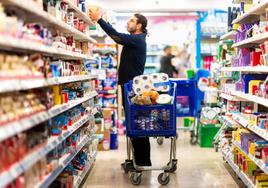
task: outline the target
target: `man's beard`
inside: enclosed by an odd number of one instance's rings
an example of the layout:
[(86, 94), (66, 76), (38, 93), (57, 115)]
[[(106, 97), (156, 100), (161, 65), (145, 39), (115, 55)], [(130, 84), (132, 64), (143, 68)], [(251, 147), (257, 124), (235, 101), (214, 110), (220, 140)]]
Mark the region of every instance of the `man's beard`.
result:
[(128, 31), (131, 35), (132, 34), (136, 32), (136, 29), (128, 29)]

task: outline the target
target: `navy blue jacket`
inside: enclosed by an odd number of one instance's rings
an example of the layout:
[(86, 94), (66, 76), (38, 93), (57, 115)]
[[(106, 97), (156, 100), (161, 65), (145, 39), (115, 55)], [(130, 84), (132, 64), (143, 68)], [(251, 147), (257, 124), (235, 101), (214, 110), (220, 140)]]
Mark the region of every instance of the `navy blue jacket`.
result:
[(102, 19), (101, 18), (98, 22), (102, 29), (117, 43), (123, 45), (123, 49), (121, 54), (119, 70), (118, 76), (119, 76), (118, 84), (122, 85), (123, 84), (128, 82), (134, 78), (135, 76), (142, 75), (144, 71), (145, 61), (146, 63), (146, 35), (145, 33), (139, 34), (126, 34), (117, 32), (113, 27)]

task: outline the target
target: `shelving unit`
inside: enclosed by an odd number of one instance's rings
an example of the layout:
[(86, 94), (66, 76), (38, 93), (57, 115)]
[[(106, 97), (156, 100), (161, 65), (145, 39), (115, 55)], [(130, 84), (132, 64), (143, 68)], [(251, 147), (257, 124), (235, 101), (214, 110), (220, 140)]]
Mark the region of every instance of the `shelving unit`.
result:
[(228, 127), (234, 127), (232, 128), (237, 127), (239, 126), (231, 117), (227, 116), (220, 116), (219, 121), (220, 119), (220, 122)]
[(233, 39), (233, 37), (236, 32), (235, 31), (231, 31), (225, 34), (220, 37), (220, 40), (224, 40)]
[(57, 177), (65, 168), (72, 160), (77, 154), (85, 145), (86, 144), (91, 140), (91, 137), (89, 136), (85, 136), (79, 144), (77, 148), (74, 151), (67, 155), (62, 157), (60, 160), (59, 165), (60, 166), (56, 169), (50, 174), (43, 179), (36, 187), (37, 188), (47, 188)]
[[(243, 114), (241, 110), (241, 112), (233, 113), (233, 108), (238, 108), (248, 104), (242, 102), (251, 102), (255, 105), (249, 105), (253, 108), (252, 112), (261, 112), (257, 110), (263, 109), (263, 107), (268, 107), (268, 99), (258, 96), (253, 95), (239, 91), (234, 90), (227, 88), (228, 93), (221, 93), (220, 97), (227, 100), (227, 114), (231, 114), (231, 116), (222, 116), (219, 118), (222, 124), (228, 125), (231, 127), (234, 123), (242, 128), (238, 129), (242, 131), (241, 135), (246, 134), (248, 130), (253, 136), (257, 135), (264, 140), (268, 142), (268, 132), (256, 125), (253, 125), (249, 117), (250, 114)], [(241, 57), (240, 53), (240, 48), (250, 48), (252, 52), (254, 47), (258, 47), (262, 44), (267, 41), (268, 37), (267, 33), (255, 35), (242, 41), (235, 43), (225, 52), (230, 55), (234, 55), (234, 58)], [(233, 22), (233, 24), (248, 24), (260, 20), (261, 15), (265, 15), (266, 10), (268, 6), (268, 1), (262, 1), (262, 3), (256, 5), (247, 12), (237, 18)], [(268, 66), (263, 65), (255, 66), (232, 67), (232, 62), (226, 66), (223, 62), (223, 67), (221, 68), (221, 72), (236, 72), (231, 75), (240, 74), (242, 75), (249, 74), (259, 74), (268, 75)], [(244, 173), (240, 171), (238, 166), (235, 163), (234, 164), (232, 150), (231, 153), (223, 153), (224, 157), (233, 169), (234, 171), (241, 179), (247, 187), (256, 187), (250, 179)], [(263, 161), (263, 160), (257, 158), (249, 153), (247, 153), (242, 149), (241, 144), (233, 138), (232, 143), (235, 148), (239, 150), (252, 161), (268, 176), (268, 169)], [(236, 33), (232, 31), (227, 33), (221, 37), (221, 40), (233, 40)], [(237, 78), (228, 78), (233, 79), (233, 83), (237, 82)], [(221, 85), (225, 84), (225, 80), (221, 80)], [(240, 3), (240, 0), (235, 0), (236, 3)], [(261, 54), (266, 58), (267, 54)], [(228, 57), (227, 61), (228, 60), (233, 59)], [(262, 108), (261, 108), (257, 105), (262, 105)], [(239, 130), (234, 129), (235, 132)], [(224, 87), (226, 90), (227, 85)], [(236, 132), (237, 135), (240, 132)], [(241, 83), (243, 83), (241, 79)]]
[(268, 67), (266, 66), (256, 66), (252, 67), (250, 66), (246, 66), (244, 67), (223, 67), (221, 70), (221, 71), (226, 72), (232, 72), (236, 71), (241, 72), (256, 73), (268, 73)]
[(66, 60), (71, 59), (77, 59), (81, 60), (88, 59), (94, 59), (93, 57), (83, 54), (77, 53), (79, 52), (74, 52), (62, 49), (60, 49), (53, 47), (43, 45), (43, 44), (30, 41), (23, 39), (19, 39), (8, 36), (1, 35), (0, 38), (0, 49), (12, 51), (17, 50), (15, 51), (22, 52), (30, 52), (28, 51), (35, 52), (39, 52), (43, 54), (44, 55), (52, 57), (59, 58)]
[(263, 33), (265, 34), (260, 34), (244, 40), (237, 43), (234, 43), (232, 47), (235, 48), (240, 48), (253, 47), (266, 41), (268, 37), (268, 33)]
[(74, 10), (77, 16), (84, 21), (90, 25), (95, 25), (95, 23), (88, 17), (86, 13), (82, 11), (75, 5), (70, 1), (72, 0), (62, 0), (67, 3), (68, 3), (69, 9), (70, 9)]
[[(16, 135), (30, 136), (29, 130), (38, 126), (44, 122), (49, 122), (54, 118), (71, 109), (87, 102), (87, 106), (75, 113), (75, 118), (69, 116), (67, 130), (60, 129), (59, 135), (55, 136), (46, 129), (46, 133), (43, 137), (42, 143), (32, 143), (31, 148), (25, 145), (23, 156), (11, 162), (9, 167), (0, 173), (0, 187), (5, 187), (16, 180), (16, 178), (24, 176), (26, 172), (33, 169), (37, 162), (47, 157), (49, 153), (61, 145), (71, 136), (78, 135), (82, 135), (81, 131), (88, 127), (88, 135), (82, 138), (75, 149), (61, 158), (58, 168), (54, 169), (50, 174), (43, 178), (40, 182), (36, 183), (35, 187), (45, 188), (49, 186), (77, 155), (83, 147), (95, 139), (94, 136), (96, 129), (93, 125), (91, 131), (88, 124), (94, 123), (94, 116), (97, 112), (94, 99), (98, 95), (93, 85), (93, 79), (97, 79), (97, 75), (86, 74), (79, 70), (79, 75), (60, 77), (50, 77), (42, 71), (44, 77), (35, 78), (31, 77), (22, 79), (16, 78), (1, 80), (0, 89), (1, 95), (7, 95), (7, 93), (14, 93), (21, 90), (26, 91), (33, 89), (43, 88), (70, 83), (86, 81), (90, 81), (87, 91), (82, 91), (79, 96), (84, 96), (71, 100), (70, 95), (64, 100), (54, 104), (62, 104), (56, 105), (47, 110), (41, 111), (31, 110), (37, 113), (26, 113), (31, 115), (26, 116), (8, 123), (0, 126), (0, 141), (2, 145), (7, 139), (15, 139)], [(40, 7), (38, 4), (31, 0), (6, 0), (0, 2), (5, 8), (15, 10), (25, 23), (39, 23), (51, 32), (53, 31), (61, 33), (61, 37), (66, 36), (72, 36), (75, 42), (83, 42), (96, 43), (96, 40), (91, 37), (89, 33), (83, 32), (51, 15)], [(44, 45), (42, 42), (38, 42), (30, 37), (20, 38), (15, 38), (8, 34), (2, 34), (0, 37), (0, 49), (4, 51), (9, 55), (10, 52), (20, 54), (27, 54), (40, 53), (43, 57), (50, 57), (48, 61), (52, 60), (78, 60), (81, 64), (85, 60), (95, 60), (88, 52), (81, 53)], [(84, 11), (81, 10), (69, 0), (61, 0), (68, 4), (68, 9), (74, 12), (74, 15), (85, 22), (87, 26), (93, 26), (94, 24)], [(93, 166), (97, 153), (95, 152), (85, 169), (75, 180), (74, 186), (78, 187)], [(49, 91), (51, 101), (53, 97), (52, 91)], [(89, 107), (89, 112), (85, 113), (82, 111)], [(52, 103), (46, 107), (53, 105), (53, 101)]]
[(17, 177), (24, 172), (39, 160), (46, 155), (62, 142), (71, 135), (83, 125), (92, 118), (94, 117), (86, 116), (77, 122), (70, 128), (61, 135), (54, 138), (52, 138), (42, 147), (32, 153), (28, 154), (26, 157), (16, 164), (15, 164), (7, 171), (1, 174), (0, 175), (0, 179), (4, 181), (0, 181), (0, 187), (4, 186), (9, 183)]
[(96, 40), (91, 37), (87, 34), (83, 33), (75, 28), (62, 21), (57, 19), (37, 6), (36, 2), (25, 0), (7, 0), (3, 2), (4, 7), (5, 6), (9, 6), (16, 7), (21, 10), (25, 11), (25, 17), (27, 21), (42, 23), (42, 24), (46, 25), (66, 34), (71, 34), (74, 38), (75, 39), (83, 41), (88, 41), (96, 44)]
[(80, 173), (82, 174), (77, 177), (76, 178), (74, 181), (74, 188), (79, 188), (79, 187), (81, 184), (83, 180), (88, 173), (89, 172), (90, 172), (93, 167), (94, 163), (95, 159), (96, 161), (97, 152), (95, 152), (92, 157), (90, 161), (88, 162), (87, 167), (82, 173)]
[(248, 94), (238, 91), (231, 91), (232, 96), (233, 95), (247, 100), (250, 101), (257, 103), (266, 107), (268, 107), (268, 99), (267, 99), (253, 95)]
[(244, 155), (248, 156), (258, 167), (266, 173), (268, 174), (268, 169), (262, 160), (256, 158), (250, 154), (248, 154), (244, 151), (243, 150), (241, 147), (240, 143), (234, 140), (233, 141), (234, 146), (235, 146), (244, 153)]
[(238, 166), (234, 163), (232, 153), (226, 153), (228, 154), (223, 154), (223, 156), (228, 163), (234, 171), (243, 182), (248, 188), (255, 188), (255, 186), (251, 180), (240, 170)]
[(69, 76), (63, 77), (47, 78), (25, 79), (17, 79), (7, 80), (1, 81), (0, 89), (0, 93), (15, 91), (32, 89), (50, 86), (56, 85), (73, 82), (88, 80), (95, 79), (98, 77), (95, 75), (81, 75), (83, 76), (78, 75), (76, 76)]
[(0, 127), (0, 141), (1, 141), (8, 138), (21, 132), (29, 129), (33, 127), (58, 115), (59, 114), (64, 112), (88, 100), (98, 95), (96, 91), (94, 91), (89, 95), (83, 98), (78, 99), (65, 104), (56, 106), (49, 110), (48, 111), (40, 112), (36, 114), (13, 123), (10, 123), (6, 125)]
[(233, 21), (233, 24), (240, 23), (251, 23), (258, 20), (259, 16), (260, 15), (265, 13), (265, 11), (266, 7), (267, 9), (268, 3), (267, 1), (263, 1), (263, 2), (257, 5), (250, 10)]
[(244, 101), (246, 100), (239, 97), (231, 95), (225, 93), (221, 93), (220, 96), (221, 98), (231, 101)]
[(236, 121), (245, 128), (246, 128), (253, 132), (259, 136), (266, 140), (268, 140), (268, 133), (266, 132), (267, 131), (256, 126), (249, 124), (248, 121), (243, 115), (239, 114), (233, 114), (233, 119)]

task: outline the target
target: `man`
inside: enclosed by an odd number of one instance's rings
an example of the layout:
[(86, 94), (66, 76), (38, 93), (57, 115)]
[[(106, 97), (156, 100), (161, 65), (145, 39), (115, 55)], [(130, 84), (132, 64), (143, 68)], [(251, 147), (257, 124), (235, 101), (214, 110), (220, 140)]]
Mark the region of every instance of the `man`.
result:
[[(117, 32), (111, 25), (104, 21), (101, 17), (100, 11), (98, 9), (94, 9), (89, 11), (90, 18), (98, 23), (105, 32), (117, 43), (123, 45), (123, 49), (121, 54), (119, 70), (118, 75), (118, 83), (122, 88), (122, 96), (124, 97), (123, 85), (131, 80), (136, 76), (143, 75), (146, 58), (146, 51), (147, 19), (143, 15), (139, 14), (134, 14), (127, 23), (127, 29), (130, 34), (126, 34)], [(132, 143), (134, 150), (134, 154), (135, 160), (137, 165), (142, 166), (151, 166), (150, 153), (150, 147), (149, 138), (136, 138), (132, 139)], [(123, 99), (123, 107), (124, 105), (124, 101)]]
[(172, 64), (172, 60), (175, 56), (172, 55), (172, 51), (171, 46), (166, 46), (164, 49), (164, 55), (161, 57), (160, 62), (161, 66), (160, 67), (160, 71), (161, 73), (165, 73), (171, 78), (173, 78), (175, 73), (178, 73), (175, 68)]

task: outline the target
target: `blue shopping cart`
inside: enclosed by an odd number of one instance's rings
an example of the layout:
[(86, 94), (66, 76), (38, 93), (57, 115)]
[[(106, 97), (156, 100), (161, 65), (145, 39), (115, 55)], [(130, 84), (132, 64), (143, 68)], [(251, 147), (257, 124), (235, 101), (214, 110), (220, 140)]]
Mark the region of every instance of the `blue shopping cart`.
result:
[[(176, 171), (177, 167), (176, 150), (176, 91), (177, 91), (175, 82), (169, 82), (170, 86), (169, 95), (173, 97), (171, 104), (161, 105), (142, 106), (131, 103), (131, 99), (134, 95), (132, 88), (132, 81), (124, 85), (125, 90), (125, 94), (124, 98), (125, 102), (126, 127), (127, 145), (127, 160), (122, 165), (122, 166), (126, 173), (131, 172), (130, 177), (132, 184), (137, 185), (141, 184), (141, 179), (142, 171), (157, 170), (163, 170), (164, 172), (159, 174), (158, 178), (158, 182), (162, 185), (167, 185), (169, 182), (169, 174)], [(168, 164), (162, 167), (144, 167), (136, 165), (135, 160), (133, 156), (133, 148), (131, 142), (131, 138), (136, 138), (138, 137), (163, 137), (171, 139), (170, 156)]]
[[(204, 99), (204, 92), (199, 89), (198, 86), (198, 82), (200, 78), (208, 78), (210, 74), (207, 70), (198, 70), (194, 79), (187, 80), (183, 79), (170, 79), (172, 83), (176, 83), (177, 87), (176, 88), (176, 115), (178, 118), (185, 117), (193, 117), (194, 121), (192, 125), (189, 130), (190, 130), (190, 143), (194, 145), (197, 144), (198, 140), (198, 124), (200, 117), (202, 107), (202, 103)], [(157, 142), (162, 145), (162, 141), (160, 137)], [(181, 129), (185, 130), (186, 129), (182, 127), (182, 128), (178, 126), (177, 129)]]

